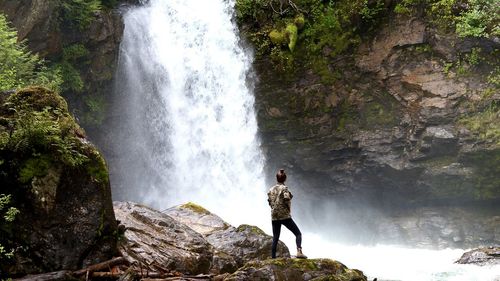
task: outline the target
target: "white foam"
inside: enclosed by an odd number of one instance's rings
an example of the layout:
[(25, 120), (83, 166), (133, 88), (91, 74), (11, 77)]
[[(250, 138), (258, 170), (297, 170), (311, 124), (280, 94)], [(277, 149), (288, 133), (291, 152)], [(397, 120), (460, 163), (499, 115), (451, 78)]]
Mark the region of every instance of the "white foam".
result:
[[(489, 281), (500, 280), (500, 265), (492, 266), (462, 265), (453, 263), (467, 250), (459, 249), (433, 250), (405, 248), (400, 246), (388, 245), (365, 246), (359, 245), (341, 245), (323, 238), (325, 236), (306, 232), (303, 236), (303, 245), (304, 253), (310, 258), (331, 258), (340, 261), (348, 267), (362, 270), (370, 281), (376, 278), (383, 280), (426, 281)], [(292, 234), (285, 232), (282, 239), (290, 249), (295, 249), (295, 241)]]

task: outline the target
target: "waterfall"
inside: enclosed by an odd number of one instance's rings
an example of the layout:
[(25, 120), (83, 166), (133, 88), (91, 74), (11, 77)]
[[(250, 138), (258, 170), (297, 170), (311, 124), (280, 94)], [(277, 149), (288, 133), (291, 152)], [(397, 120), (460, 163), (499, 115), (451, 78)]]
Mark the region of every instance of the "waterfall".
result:
[[(200, 204), (235, 226), (242, 223), (258, 225), (269, 233), (270, 216), (266, 200), (267, 187), (263, 176), (264, 158), (260, 150), (250, 77), (251, 55), (240, 45), (237, 29), (232, 19), (234, 0), (150, 0), (144, 5), (127, 10), (124, 15), (125, 30), (121, 48), (109, 129), (107, 156), (110, 168), (110, 176), (114, 199), (138, 201), (160, 210), (190, 201)], [(452, 264), (460, 256), (461, 250), (417, 250), (384, 245), (358, 246), (335, 244), (336, 236), (328, 230), (329, 225), (322, 225), (312, 229), (302, 228), (305, 253), (311, 257), (333, 258), (345, 262), (347, 266), (364, 270), (369, 277), (381, 280), (495, 280), (499, 266), (487, 268)], [(281, 239), (293, 250), (294, 238), (290, 232), (282, 231)], [(325, 216), (335, 215), (335, 210), (329, 208), (323, 212)], [(319, 208), (313, 204), (310, 208)]]
[(220, 0), (151, 0), (142, 6), (129, 9), (124, 15), (124, 35), (121, 47), (115, 90), (114, 115), (117, 120), (111, 129), (115, 139), (110, 160), (112, 185), (115, 199), (139, 201), (161, 210), (174, 205), (191, 201), (204, 206), (232, 224), (245, 223), (261, 225), (269, 220), (266, 197), (266, 188), (263, 173), (264, 158), (260, 150), (251, 84), (248, 80), (251, 66), (251, 55), (241, 46), (236, 25), (232, 19), (234, 1)]

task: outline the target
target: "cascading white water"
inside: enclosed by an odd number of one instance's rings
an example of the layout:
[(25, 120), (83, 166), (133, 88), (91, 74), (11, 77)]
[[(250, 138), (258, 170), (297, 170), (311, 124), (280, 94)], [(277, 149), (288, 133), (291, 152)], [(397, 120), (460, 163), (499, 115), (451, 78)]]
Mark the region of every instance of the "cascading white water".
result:
[(234, 1), (210, 0), (197, 1), (175, 0), (151, 0), (143, 6), (134, 8), (124, 14), (125, 28), (121, 51), (117, 88), (119, 92), (122, 105), (123, 126), (128, 133), (123, 135), (127, 149), (115, 152), (130, 155), (115, 160), (112, 164), (119, 167), (111, 173), (111, 180), (119, 185), (120, 192), (134, 194), (135, 199), (161, 209), (177, 204), (193, 201), (220, 215), (231, 223), (250, 223), (261, 225), (268, 219), (263, 171), (263, 157), (260, 151), (254, 107), (254, 98), (246, 83), (251, 63), (251, 57), (240, 45), (232, 15)]
[[(125, 27), (117, 76), (116, 97), (112, 111), (115, 120), (111, 128), (113, 136), (109, 158), (114, 199), (140, 201), (161, 210), (188, 201), (198, 202), (234, 225), (245, 223), (261, 226), (269, 233), (269, 212), (266, 201), (266, 187), (262, 171), (264, 163), (259, 147), (251, 89), (246, 83), (252, 58), (238, 43), (237, 30), (230, 18), (235, 0), (151, 0), (144, 5), (127, 10), (124, 15)], [(460, 256), (462, 250), (429, 251), (385, 246), (369, 247), (358, 247), (335, 244), (330, 232), (319, 229), (303, 229), (305, 253), (312, 257), (326, 257), (340, 260), (350, 267), (359, 268), (372, 278), (377, 277), (381, 280), (461, 280), (476, 281), (497, 279), (500, 266), (485, 268), (463, 265), (454, 265), (453, 261)], [(282, 231), (282, 238), (290, 249), (294, 249), (294, 238), (288, 231)], [(298, 226), (303, 226), (298, 216)]]

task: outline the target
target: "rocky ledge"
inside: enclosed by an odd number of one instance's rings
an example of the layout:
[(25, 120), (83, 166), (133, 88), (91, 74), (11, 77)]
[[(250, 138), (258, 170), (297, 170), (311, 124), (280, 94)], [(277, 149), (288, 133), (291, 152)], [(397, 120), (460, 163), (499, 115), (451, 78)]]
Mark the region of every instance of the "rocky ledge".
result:
[(486, 248), (479, 248), (471, 250), (463, 254), (461, 258), (455, 262), (457, 263), (462, 264), (473, 264), (481, 266), (488, 265), (495, 265), (500, 264), (500, 247), (490, 247)]
[(237, 227), (231, 226), (219, 217), (200, 206), (190, 203), (174, 207), (162, 212), (131, 202), (114, 202), (114, 209), (117, 218), (125, 228), (124, 234), (119, 244), (119, 251), (129, 266), (111, 269), (116, 273), (124, 275), (131, 270), (151, 276), (175, 275), (182, 280), (200, 279), (205, 280), (346, 280), (367, 280), (361, 271), (349, 269), (339, 262), (328, 259), (311, 259), (307, 260), (291, 259), (287, 248), (281, 241), (278, 247), (278, 259), (269, 259), (271, 248), (272, 238), (256, 226), (244, 225)]

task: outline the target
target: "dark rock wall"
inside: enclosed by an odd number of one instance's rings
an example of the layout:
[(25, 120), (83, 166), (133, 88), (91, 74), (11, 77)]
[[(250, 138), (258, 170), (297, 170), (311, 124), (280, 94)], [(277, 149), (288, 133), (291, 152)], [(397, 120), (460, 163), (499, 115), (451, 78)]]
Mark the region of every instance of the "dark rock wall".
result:
[[(363, 38), (360, 45), (349, 54), (328, 60), (329, 68), (342, 70), (337, 80), (330, 85), (321, 82), (321, 77), (304, 61), (292, 72), (285, 73), (273, 70), (272, 63), (264, 57), (256, 61), (256, 97), (259, 123), (271, 181), (277, 168), (284, 167), (289, 171), (289, 184), (299, 194), (297, 215), (311, 227), (332, 229), (339, 235), (366, 241), (390, 236), (380, 225), (380, 218), (396, 216), (403, 209), (407, 219), (419, 216), (421, 207), (438, 207), (445, 206), (468, 207), (478, 209), (494, 206), (500, 201), (500, 148), (496, 139), (481, 138), (461, 123), (461, 119), (474, 112), (483, 112), (482, 104), (484, 92), (491, 91), (488, 101), (494, 104), (500, 99), (499, 91), (485, 81), (491, 69), (486, 62), (475, 67), (464, 64), (461, 74), (459, 69), (447, 70), (446, 62), (459, 60), (460, 55), (479, 47), (492, 65), (498, 65), (498, 58), (491, 57), (499, 47), (498, 41), (482, 39), (464, 39), (441, 34), (421, 19), (397, 17), (386, 22), (370, 37)], [(499, 243), (499, 235), (478, 235), (474, 237), (449, 239), (445, 242), (437, 242), (433, 237), (437, 232), (422, 230), (426, 246), (467, 246), (486, 243)], [(464, 224), (478, 223), (493, 233), (500, 226), (485, 218), (461, 217)], [(413, 243), (415, 239), (396, 234), (398, 243)], [(463, 232), (456, 224), (453, 229)], [(413, 230), (421, 229), (416, 225)]]

